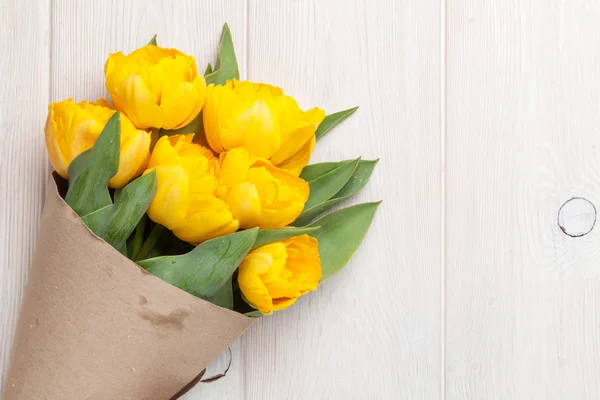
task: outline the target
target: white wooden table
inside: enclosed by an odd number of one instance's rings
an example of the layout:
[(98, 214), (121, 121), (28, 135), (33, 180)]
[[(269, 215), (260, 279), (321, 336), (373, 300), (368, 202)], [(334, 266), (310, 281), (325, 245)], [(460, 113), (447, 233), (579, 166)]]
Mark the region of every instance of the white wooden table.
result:
[[(261, 320), (233, 347), (234, 363), (226, 379), (196, 388), (186, 399), (571, 399), (600, 399), (600, 227), (579, 238), (568, 237), (557, 224), (559, 207), (572, 197), (582, 197), (600, 207), (600, 2), (593, 0), (246, 0), (232, 1), (0, 0), (0, 376), (6, 369), (18, 309), (36, 236), (48, 166), (42, 130), (48, 103), (66, 98), (93, 99), (103, 96), (103, 64), (110, 51), (132, 51), (157, 33), (160, 43), (195, 55), (201, 68), (214, 58), (222, 23), (230, 23), (244, 78), (280, 85), (306, 108), (317, 104), (332, 112), (360, 104), (360, 112), (321, 141), (313, 159), (382, 158), (368, 187), (352, 201), (384, 200), (366, 241), (345, 271), (289, 310)], [(594, 217), (583, 206), (567, 213), (564, 224), (587, 225)], [(216, 372), (226, 360), (220, 358), (211, 368)]]

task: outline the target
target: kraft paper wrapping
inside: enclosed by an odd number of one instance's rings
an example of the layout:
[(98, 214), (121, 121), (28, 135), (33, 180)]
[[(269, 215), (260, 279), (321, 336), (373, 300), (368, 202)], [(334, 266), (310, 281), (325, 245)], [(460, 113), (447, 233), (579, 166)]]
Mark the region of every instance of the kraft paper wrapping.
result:
[(48, 187), (37, 246), (24, 297), (12, 351), (11, 361), (5, 383), (3, 400), (79, 400), (83, 399), (162, 400), (180, 397), (178, 393), (199, 375), (205, 366), (225, 349), (251, 325), (253, 320), (240, 314), (211, 304), (164, 282), (140, 268), (91, 232), (59, 195), (55, 181), (51, 179)]

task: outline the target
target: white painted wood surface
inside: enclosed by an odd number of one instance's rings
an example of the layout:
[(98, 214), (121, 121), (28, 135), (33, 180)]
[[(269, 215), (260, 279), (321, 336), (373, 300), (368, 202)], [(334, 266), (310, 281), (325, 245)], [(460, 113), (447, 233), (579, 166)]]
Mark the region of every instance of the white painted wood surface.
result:
[(47, 158), (44, 154), (45, 149), (43, 127), (49, 97), (50, 29), (50, 11), (48, 1), (34, 0), (29, 3), (30, 10), (24, 19), (23, 10), (16, 1), (0, 0), (0, 97), (0, 376), (2, 376), (8, 361), (24, 284), (27, 278), (28, 267), (35, 244), (42, 207), (42, 196), (48, 173)]
[(446, 246), (446, 397), (452, 399), (600, 399), (600, 228), (581, 238), (567, 237), (558, 226), (557, 215), (560, 206), (572, 197), (584, 197), (600, 205), (600, 59), (598, 22), (600, 2), (580, 0), (511, 0), (495, 1), (461, 0), (449, 2), (447, 18), (446, 125)]
[[(332, 112), (360, 104), (358, 113), (319, 142), (313, 161), (357, 157), (382, 158), (369, 185), (352, 202), (384, 199), (368, 238), (346, 270), (290, 309), (261, 320), (233, 346), (233, 366), (225, 379), (195, 388), (185, 399), (545, 399), (600, 399), (600, 227), (577, 239), (566, 236), (557, 224), (559, 207), (572, 197), (583, 197), (600, 206), (600, 55), (597, 25), (600, 3), (587, 0), (312, 0), (108, 1), (32, 0), (25, 5), (17, 0), (0, 0), (0, 257), (0, 377), (5, 371), (22, 291), (35, 242), (48, 166), (42, 132), (47, 103), (65, 98), (90, 99), (105, 96), (102, 69), (108, 52), (131, 51), (157, 33), (160, 43), (195, 55), (200, 66), (214, 59), (221, 24), (230, 23), (243, 77), (280, 85), (305, 107), (319, 105)], [(209, 367), (215, 373), (228, 361), (224, 355)]]

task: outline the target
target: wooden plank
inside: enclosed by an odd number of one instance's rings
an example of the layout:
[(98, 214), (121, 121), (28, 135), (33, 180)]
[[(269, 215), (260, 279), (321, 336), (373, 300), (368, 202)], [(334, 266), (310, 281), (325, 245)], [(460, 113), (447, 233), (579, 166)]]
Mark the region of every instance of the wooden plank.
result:
[(404, 0), (348, 1), (251, 1), (249, 5), (248, 75), (250, 79), (280, 85), (306, 108), (319, 105), (331, 113), (360, 104), (361, 110), (319, 142), (313, 161), (348, 159), (358, 157), (382, 158), (369, 185), (351, 203), (384, 199), (368, 237), (346, 270), (289, 309), (265, 318), (251, 328), (243, 339), (246, 350), (246, 399), (431, 399), (440, 397), (440, 140), (440, 9), (438, 0), (408, 1)]
[(47, 1), (35, 0), (28, 3), (27, 18), (23, 18), (23, 3), (16, 0), (0, 0), (0, 77), (0, 175), (0, 379), (7, 369), (12, 340), (32, 252), (35, 246), (48, 170), (46, 160), (43, 130), (49, 91), (49, 9)]
[(600, 55), (597, 22), (600, 15), (600, 3), (581, 0), (570, 1), (520, 0), (495, 1), (456, 0), (448, 8), (447, 87), (447, 301), (447, 399), (595, 399), (600, 397), (600, 268), (600, 228), (581, 238), (567, 237), (558, 226), (557, 213), (562, 204), (572, 197), (581, 196), (600, 206), (600, 146), (598, 100), (600, 89)]
[[(147, 43), (156, 32), (160, 46), (177, 48), (196, 57), (199, 70), (203, 72), (207, 62), (214, 62), (223, 24), (227, 22), (231, 25), (235, 44), (240, 44), (236, 50), (243, 63), (245, 55), (243, 43), (245, 43), (244, 10), (238, 2), (213, 0), (200, 2), (191, 0), (172, 2), (143, 0), (127, 2), (115, 0), (97, 0), (82, 2), (55, 0), (53, 12), (52, 85), (51, 97), (55, 102), (72, 96), (75, 100), (92, 99), (107, 96), (104, 86), (103, 65), (109, 53), (118, 51), (129, 52)], [(241, 352), (239, 344), (232, 346), (234, 362), (227, 378), (209, 385), (201, 385), (188, 394), (185, 399), (216, 398), (230, 399), (243, 398), (244, 378), (243, 364), (239, 360)], [(220, 359), (208, 371), (217, 373), (225, 362)]]

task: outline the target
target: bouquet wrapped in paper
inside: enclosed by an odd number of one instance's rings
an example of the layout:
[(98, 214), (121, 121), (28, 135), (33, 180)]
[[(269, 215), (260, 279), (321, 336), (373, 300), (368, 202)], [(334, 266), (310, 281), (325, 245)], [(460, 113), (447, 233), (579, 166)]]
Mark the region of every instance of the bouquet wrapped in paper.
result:
[(232, 343), (258, 318), (291, 306), (296, 300), (339, 272), (357, 249), (367, 231), (379, 203), (366, 203), (329, 212), (365, 186), (377, 162), (359, 159), (308, 164), (317, 140), (356, 110), (352, 109), (328, 115), (318, 107), (305, 111), (278, 87), (240, 80), (229, 29), (224, 26), (217, 62), (199, 75), (194, 58), (175, 49), (160, 48), (155, 40), (128, 55), (112, 53), (105, 63), (106, 88), (112, 101), (74, 102), (70, 99), (50, 105), (45, 131), (48, 154), (54, 169), (48, 183), (38, 242), (21, 310), (3, 395), (4, 400), (61, 399), (176, 399), (198, 382), (207, 364)]

